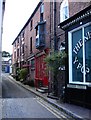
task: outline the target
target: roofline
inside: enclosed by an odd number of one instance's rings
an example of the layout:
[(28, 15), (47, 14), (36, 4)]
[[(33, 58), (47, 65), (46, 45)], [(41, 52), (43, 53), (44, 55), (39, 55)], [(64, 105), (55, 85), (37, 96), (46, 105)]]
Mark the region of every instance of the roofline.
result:
[(16, 41), (18, 37), (28, 24), (32, 18), (35, 14), (38, 9), (42, 3), (43, 2), (39, 2), (35, 9), (27, 21), (23, 27), (20, 31), (16, 38), (15, 39), (12, 44), (13, 45), (15, 41)]
[[(84, 13), (86, 13), (86, 12), (91, 9), (91, 4), (87, 7), (79, 12), (78, 13), (67, 19), (68, 19), (62, 22), (57, 26), (62, 29), (65, 30), (66, 27), (65, 27), (66, 25), (69, 24), (70, 22), (78, 18), (78, 20), (77, 21), (82, 20), (82, 17), (84, 17), (85, 16)], [(78, 17), (82, 16), (81, 18)], [(91, 13), (91, 12), (90, 13)], [(88, 13), (87, 13), (88, 14)], [(83, 15), (83, 16), (82, 16)], [(75, 22), (75, 21), (74, 22)]]

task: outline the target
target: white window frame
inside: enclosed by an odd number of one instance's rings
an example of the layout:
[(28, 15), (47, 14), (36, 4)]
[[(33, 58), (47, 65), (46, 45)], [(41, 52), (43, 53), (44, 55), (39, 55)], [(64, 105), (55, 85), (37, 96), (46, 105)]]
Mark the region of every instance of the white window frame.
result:
[[(82, 29), (83, 34), (82, 39), (83, 37), (83, 67), (84, 65), (85, 66), (85, 58), (84, 60), (85, 56), (85, 51), (84, 47), (85, 49), (84, 44), (85, 46), (84, 37), (84, 27), (87, 27), (85, 26), (91, 25), (91, 22), (88, 23), (73, 30), (68, 32), (68, 49), (69, 59), (68, 57), (69, 63), (69, 83), (76, 84), (90, 85), (91, 85), (91, 83), (90, 82), (86, 82), (85, 72), (83, 74), (83, 82), (80, 82), (72, 81), (73, 76), (72, 73), (72, 50), (73, 52), (72, 47), (72, 33), (80, 29)], [(85, 71), (85, 67), (84, 68), (84, 72)]]
[[(60, 22), (62, 22), (67, 19), (69, 18), (69, 9), (68, 0), (63, 0), (63, 1), (60, 6)], [(66, 10), (63, 8), (67, 7), (67, 15), (64, 10)], [(66, 19), (65, 17), (65, 13), (67, 17)]]

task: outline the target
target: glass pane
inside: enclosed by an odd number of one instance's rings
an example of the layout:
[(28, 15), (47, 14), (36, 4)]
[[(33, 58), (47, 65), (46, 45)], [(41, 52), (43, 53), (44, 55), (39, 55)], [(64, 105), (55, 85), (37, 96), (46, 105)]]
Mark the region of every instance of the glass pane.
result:
[(81, 51), (83, 51), (82, 47), (83, 49), (82, 45), (83, 47), (82, 36), (82, 29), (78, 30), (72, 33), (72, 73), (73, 77), (72, 75), (72, 81), (77, 82), (83, 82), (83, 52)]
[(91, 82), (91, 25), (88, 26), (84, 28), (85, 44), (85, 55), (86, 61), (85, 62), (86, 72), (85, 76), (86, 74), (86, 82)]
[(35, 60), (33, 60), (35, 59), (31, 60), (31, 68), (34, 68), (35, 66)]
[(44, 13), (44, 4), (42, 4), (40, 10), (41, 13)]
[(65, 9), (63, 10), (64, 14), (64, 20), (68, 18), (68, 6), (66, 6), (62, 9)]

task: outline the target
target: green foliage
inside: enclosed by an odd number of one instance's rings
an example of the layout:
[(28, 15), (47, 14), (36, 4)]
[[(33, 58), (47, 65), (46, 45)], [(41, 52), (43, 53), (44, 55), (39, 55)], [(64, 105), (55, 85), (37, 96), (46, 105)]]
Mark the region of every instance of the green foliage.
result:
[(28, 72), (27, 68), (24, 68), (20, 70), (20, 78), (24, 80), (25, 79), (26, 79)]
[(10, 57), (10, 53), (5, 51), (2, 51), (2, 57)]
[(57, 77), (58, 72), (62, 69), (59, 69), (65, 66), (65, 59), (67, 55), (65, 55), (67, 54), (63, 51), (59, 52), (55, 52), (50, 54), (52, 55), (48, 55), (45, 59), (45, 61), (47, 65), (48, 70), (54, 71), (53, 72), (55, 77), (56, 75)]

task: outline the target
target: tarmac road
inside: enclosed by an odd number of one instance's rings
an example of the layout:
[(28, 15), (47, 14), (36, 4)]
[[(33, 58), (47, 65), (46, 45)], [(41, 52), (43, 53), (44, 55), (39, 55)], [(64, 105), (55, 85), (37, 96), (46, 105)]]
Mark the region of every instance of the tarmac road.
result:
[(4, 120), (12, 120), (16, 118), (18, 120), (18, 119), (20, 120), (19, 118), (27, 120), (27, 119), (29, 120), (31, 118), (34, 120), (36, 118), (40, 119), (41, 117), (41, 120), (45, 118), (47, 119), (47, 120), (52, 118), (54, 120), (54, 119), (56, 120), (60, 117), (54, 113), (52, 112), (54, 111), (50, 110), (41, 103), (39, 101), (36, 95), (27, 90), (15, 83), (11, 80), (8, 78), (8, 74), (2, 74), (2, 118), (5, 118), (2, 120), (6, 119)]

